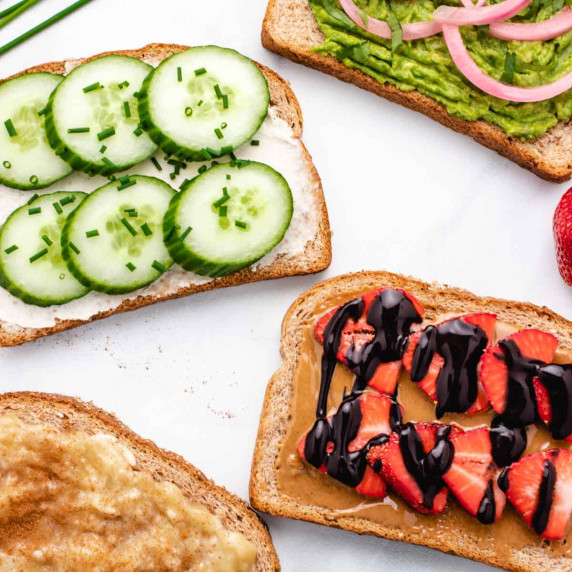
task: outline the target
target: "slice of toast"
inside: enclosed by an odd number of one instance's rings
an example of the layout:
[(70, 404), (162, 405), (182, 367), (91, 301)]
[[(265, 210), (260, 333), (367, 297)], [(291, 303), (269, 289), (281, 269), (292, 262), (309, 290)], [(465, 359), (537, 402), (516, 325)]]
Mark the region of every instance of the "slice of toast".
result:
[[(282, 323), (281, 354), (284, 361), (269, 383), (264, 402), (254, 455), (250, 485), (251, 504), (256, 509), (273, 515), (297, 519), (390, 539), (404, 541), (451, 553), (515, 572), (536, 572), (543, 569), (558, 572), (572, 571), (572, 557), (553, 556), (548, 545), (540, 543), (509, 552), (510, 563), (504, 545), (497, 551), (486, 530), (476, 534), (461, 527), (452, 535), (432, 534), (431, 516), (417, 529), (406, 530), (394, 525), (385, 525), (382, 520), (352, 515), (352, 510), (337, 511), (322, 505), (304, 502), (281, 490), (278, 481), (278, 468), (282, 449), (295, 418), (295, 373), (299, 365), (309, 358), (301, 351), (309, 336), (313, 339), (316, 312), (320, 315), (335, 305), (382, 286), (404, 289), (418, 299), (425, 309), (427, 320), (447, 313), (464, 314), (479, 312), (490, 312), (498, 314), (498, 319), (521, 328), (537, 328), (556, 334), (563, 351), (572, 351), (572, 323), (549, 310), (525, 303), (476, 296), (469, 292), (434, 283), (426, 283), (414, 278), (379, 271), (343, 275), (320, 283), (303, 294), (292, 304)], [(358, 503), (368, 497), (359, 496)], [(341, 485), (342, 492), (350, 491)], [(310, 359), (320, 359), (311, 354)], [(460, 507), (449, 507), (461, 511)]]
[(262, 43), (268, 49), (296, 62), (329, 74), (426, 115), (455, 131), (468, 135), (478, 142), (547, 180), (561, 183), (572, 176), (572, 126), (562, 121), (535, 141), (526, 142), (510, 137), (499, 127), (483, 120), (469, 121), (454, 117), (438, 102), (416, 91), (404, 92), (389, 84), (382, 84), (360, 71), (347, 68), (343, 63), (332, 57), (324, 57), (313, 52), (312, 48), (321, 44), (324, 37), (306, 0), (270, 0), (262, 28)]
[[(299, 141), (306, 162), (298, 167), (308, 175), (311, 185), (312, 201), (316, 214), (315, 234), (306, 244), (303, 252), (298, 254), (280, 253), (269, 264), (250, 267), (228, 276), (179, 287), (176, 291), (156, 291), (155, 287), (150, 294), (143, 290), (138, 296), (125, 299), (117, 308), (100, 312), (87, 319), (73, 319), (58, 320), (54, 326), (38, 328), (21, 327), (17, 324), (9, 323), (0, 320), (0, 347), (14, 346), (66, 330), (119, 313), (135, 310), (155, 303), (217, 288), (232, 286), (258, 281), (319, 272), (328, 267), (331, 261), (331, 237), (327, 210), (320, 178), (309, 154), (301, 141), (303, 126), (302, 112), (295, 96), (288, 83), (273, 71), (261, 64), (257, 64), (267, 79), (271, 95), (271, 105), (280, 119), (284, 120), (292, 130), (294, 138)], [(150, 44), (140, 49), (104, 53), (88, 58), (49, 63), (31, 68), (11, 77), (27, 73), (44, 71), (64, 75), (69, 69), (87, 61), (111, 54), (124, 55), (139, 58), (153, 65), (157, 65), (172, 54), (185, 50), (187, 46), (159, 44)], [(53, 188), (57, 190), (57, 183)]]
[(256, 572), (279, 572), (280, 566), (267, 526), (246, 503), (223, 488), (216, 485), (195, 467), (176, 454), (161, 449), (152, 442), (144, 439), (133, 432), (112, 415), (92, 405), (73, 398), (58, 395), (26, 392), (0, 394), (0, 416), (8, 413), (16, 415), (23, 423), (47, 425), (61, 431), (71, 430), (84, 432), (90, 435), (99, 434), (112, 435), (118, 439), (120, 444), (127, 446), (135, 456), (137, 470), (149, 472), (157, 481), (167, 481), (175, 484), (192, 503), (203, 506), (220, 518), (225, 528), (243, 534), (257, 549)]

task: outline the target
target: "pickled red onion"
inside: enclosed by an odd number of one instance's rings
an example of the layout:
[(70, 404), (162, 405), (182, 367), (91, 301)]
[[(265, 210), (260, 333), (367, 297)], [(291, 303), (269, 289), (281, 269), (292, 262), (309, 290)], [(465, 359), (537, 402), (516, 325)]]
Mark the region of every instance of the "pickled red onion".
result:
[[(386, 39), (391, 39), (392, 32), (387, 22), (366, 16), (367, 26), (365, 25), (361, 15), (362, 11), (358, 8), (352, 0), (339, 0), (343, 9), (353, 22), (363, 29), (373, 34)], [(434, 21), (423, 21), (414, 23), (402, 24), (403, 40), (413, 40), (420, 39), (432, 36), (442, 31), (442, 26)]]
[(441, 6), (433, 13), (433, 17), (434, 21), (444, 24), (457, 26), (472, 25), (484, 25), (508, 19), (514, 16), (524, 8), (530, 4), (532, 0), (505, 0), (497, 4), (486, 6), (459, 7)]
[(466, 7), (468, 8), (473, 7), (479, 7), (483, 6), (486, 2), (486, 0), (479, 0), (475, 3), (474, 4), (472, 0), (461, 0), (462, 4)]
[(500, 39), (510, 41), (544, 41), (553, 39), (571, 30), (572, 30), (572, 8), (566, 7), (549, 19), (541, 22), (533, 23), (516, 23), (504, 22), (492, 23), (489, 28), (490, 34)]
[(535, 102), (550, 99), (572, 88), (572, 71), (557, 81), (537, 87), (529, 87), (525, 88), (509, 85), (496, 80), (481, 70), (471, 57), (464, 44), (458, 26), (444, 25), (443, 30), (444, 37), (453, 60), (457, 67), (470, 82), (483, 91), (495, 97), (514, 102)]

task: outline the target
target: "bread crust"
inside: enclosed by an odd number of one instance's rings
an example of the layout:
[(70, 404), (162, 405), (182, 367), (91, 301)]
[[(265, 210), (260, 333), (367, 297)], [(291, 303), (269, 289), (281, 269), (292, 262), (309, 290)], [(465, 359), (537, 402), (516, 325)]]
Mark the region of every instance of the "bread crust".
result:
[(353, 84), (413, 110), (424, 114), (455, 131), (468, 135), (478, 142), (546, 180), (553, 182), (564, 182), (572, 177), (572, 124), (562, 121), (536, 140), (524, 142), (517, 138), (509, 137), (500, 127), (483, 120), (469, 121), (454, 117), (437, 101), (416, 91), (404, 92), (389, 84), (382, 84), (359, 70), (350, 69), (337, 59), (316, 54), (310, 49), (323, 43), (324, 37), (316, 22), (307, 0), (270, 0), (263, 23), (262, 42), (266, 48), (293, 61), (332, 75), (345, 82)]
[(178, 455), (160, 448), (156, 444), (137, 435), (113, 415), (89, 403), (73, 398), (59, 395), (30, 392), (17, 392), (0, 394), (0, 415), (11, 413), (15, 414), (23, 421), (29, 423), (46, 424), (63, 431), (72, 429), (92, 434), (103, 433), (115, 436), (121, 443), (129, 447), (136, 457), (138, 470), (149, 471), (156, 480), (172, 482), (179, 487), (190, 501), (205, 506), (210, 512), (219, 516), (227, 528), (244, 534), (256, 547), (258, 552), (256, 572), (280, 572), (280, 565), (267, 526), (245, 502), (224, 488), (217, 485), (194, 466)]
[[(131, 311), (160, 302), (183, 297), (201, 292), (259, 281), (320, 272), (330, 265), (332, 256), (331, 243), (331, 234), (327, 209), (320, 177), (304, 144), (300, 141), (306, 158), (306, 166), (316, 189), (315, 197), (318, 208), (317, 218), (318, 222), (317, 232), (313, 240), (307, 244), (303, 254), (295, 256), (279, 255), (273, 263), (265, 267), (255, 270), (247, 268), (225, 277), (215, 279), (205, 284), (184, 287), (173, 293), (157, 295), (141, 295), (136, 298), (122, 302), (117, 308), (99, 313), (87, 320), (60, 320), (53, 327), (41, 328), (16, 328), (0, 321), (0, 347), (16, 346), (49, 335), (57, 333), (117, 314)], [(287, 122), (292, 129), (295, 137), (301, 140), (303, 129), (303, 117), (298, 101), (289, 84), (275, 72), (267, 67), (257, 63), (268, 82), (271, 95), (271, 105), (276, 107), (279, 117)], [(20, 72), (0, 82), (31, 72), (49, 72), (57, 74), (64, 74), (68, 63), (78, 64), (109, 55), (124, 55), (142, 59), (147, 58), (162, 60), (175, 53), (185, 50), (188, 46), (154, 43), (137, 50), (110, 51), (87, 58), (42, 64)]]
[(250, 486), (250, 502), (255, 509), (272, 515), (307, 521), (365, 534), (422, 545), (444, 552), (455, 554), (514, 572), (537, 572), (542, 569), (558, 572), (571, 572), (572, 558), (552, 557), (547, 549), (532, 546), (513, 554), (513, 561), (509, 564), (487, 547), (487, 543), (465, 531), (460, 531), (455, 538), (431, 537), (429, 525), (423, 533), (408, 533), (397, 527), (385, 526), (364, 518), (336, 515), (334, 511), (321, 506), (307, 505), (281, 492), (278, 487), (276, 465), (293, 416), (294, 376), (298, 363), (302, 359), (301, 350), (304, 337), (303, 324), (315, 314), (314, 309), (327, 297), (357, 290), (367, 291), (384, 286), (404, 289), (414, 295), (424, 307), (428, 318), (445, 313), (494, 312), (502, 320), (522, 328), (537, 328), (557, 334), (562, 349), (572, 350), (572, 323), (548, 309), (528, 303), (477, 296), (467, 291), (435, 283), (429, 283), (407, 276), (378, 271), (342, 275), (317, 284), (299, 297), (288, 310), (282, 323), (280, 352), (284, 362), (271, 379), (265, 396), (253, 459)]

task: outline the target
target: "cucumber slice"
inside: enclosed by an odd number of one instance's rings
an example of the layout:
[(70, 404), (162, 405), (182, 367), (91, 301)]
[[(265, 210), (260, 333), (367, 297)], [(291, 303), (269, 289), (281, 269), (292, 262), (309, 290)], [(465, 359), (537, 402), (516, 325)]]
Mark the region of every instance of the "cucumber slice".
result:
[(12, 188), (23, 190), (32, 190), (44, 188), (70, 174), (72, 170), (68, 164), (56, 155), (48, 142), (44, 126), (44, 111), (52, 92), (62, 80), (61, 76), (44, 72), (26, 74), (0, 84), (0, 183)]
[(60, 241), (62, 229), (68, 216), (86, 197), (85, 193), (73, 192), (57, 192), (39, 197), (13, 212), (0, 230), (0, 285), (26, 303), (44, 307), (63, 304), (87, 294), (89, 289), (78, 282), (69, 271), (62, 257)]
[(139, 113), (144, 127), (155, 142), (167, 153), (189, 160), (203, 161), (226, 154), (248, 141), (259, 129), (267, 114), (270, 98), (268, 85), (264, 76), (253, 61), (233, 50), (211, 46), (193, 48), (170, 57), (160, 64), (145, 80), (139, 102)]
[(129, 168), (149, 157), (157, 148), (139, 126), (138, 103), (135, 94), (141, 87), (143, 80), (153, 68), (139, 59), (112, 55), (93, 60), (74, 69), (55, 90), (49, 101), (46, 113), (46, 129), (49, 141), (58, 154), (74, 168), (92, 174), (109, 175)]
[(64, 258), (72, 274), (83, 284), (97, 291), (113, 294), (127, 293), (142, 287), (156, 280), (173, 262), (163, 242), (162, 229), (163, 219), (175, 191), (161, 180), (143, 176), (124, 176), (94, 191), (69, 218), (62, 232), (62, 250)]
[(173, 259), (185, 269), (203, 275), (215, 277), (229, 274), (252, 264), (274, 248), (282, 239), (290, 224), (293, 212), (293, 202), (290, 187), (282, 175), (267, 165), (254, 162), (236, 162), (216, 166), (194, 179), (186, 189), (173, 198), (165, 219), (163, 229), (166, 244)]

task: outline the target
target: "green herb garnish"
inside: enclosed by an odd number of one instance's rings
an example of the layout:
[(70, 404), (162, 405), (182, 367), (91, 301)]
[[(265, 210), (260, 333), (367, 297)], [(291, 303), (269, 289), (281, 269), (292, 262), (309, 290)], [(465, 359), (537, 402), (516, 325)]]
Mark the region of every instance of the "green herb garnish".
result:
[(68, 134), (73, 134), (88, 133), (90, 132), (90, 128), (88, 127), (80, 127), (78, 128), (72, 128), (68, 129)]
[(158, 161), (155, 157), (151, 157), (151, 161), (158, 171), (162, 171), (162, 168)]
[(153, 233), (147, 222), (145, 222), (142, 226), (141, 224), (141, 229), (143, 233), (146, 237), (151, 236)]
[(69, 248), (77, 255), (81, 254), (80, 253), (80, 251), (74, 243), (70, 241), (69, 244)]
[(98, 90), (102, 88), (101, 84), (98, 82), (96, 82), (84, 88), (83, 87), (83, 92), (86, 93), (87, 93)]
[(101, 141), (106, 139), (115, 135), (116, 132), (114, 127), (111, 127), (104, 130), (97, 135), (98, 140)]
[(221, 206), (219, 209), (219, 217), (224, 218), (222, 217), (227, 217), (228, 208), (225, 204), (225, 206)]
[(42, 239), (47, 245), (49, 247), (53, 245), (53, 241), (46, 235), (42, 235)]
[(184, 241), (189, 234), (192, 230), (192, 227), (189, 226), (180, 236), (180, 239)]
[(19, 249), (20, 248), (16, 245), (13, 245), (3, 251), (8, 255), (15, 251)]
[(204, 68), (199, 68), (194, 71), (196, 77), (197, 76), (203, 75), (207, 73), (207, 70)]
[(36, 261), (41, 258), (47, 254), (48, 254), (48, 249), (46, 248), (47, 249), (43, 249), (35, 254), (31, 257), (30, 256), (29, 262), (32, 263)]
[(229, 107), (229, 99), (227, 94), (223, 94), (222, 96), (223, 104), (223, 109), (228, 109)]
[(122, 218), (121, 221), (121, 222), (132, 236), (136, 236), (137, 235), (137, 231), (136, 230), (129, 222), (126, 218)]
[(8, 161), (4, 161), (3, 163), (3, 167), (6, 169), (10, 169), (12, 166), (10, 162)]
[(134, 185), (137, 184), (137, 181), (132, 179), (120, 184), (117, 188), (118, 191), (121, 191)]
[(260, 145), (260, 141), (258, 140), (252, 140), (251, 143), (252, 146), (258, 146)]
[(215, 134), (219, 140), (224, 138), (224, 134), (222, 132), (220, 128), (215, 128), (217, 129), (214, 129)]
[(191, 107), (186, 107), (185, 111), (185, 115), (188, 117), (191, 117), (193, 115), (193, 111)]
[(75, 196), (67, 196), (60, 200), (60, 204), (63, 206), (75, 202), (76, 198)]
[(58, 202), (54, 202), (56, 203), (52, 203), (52, 205), (56, 211), (57, 213), (61, 215), (63, 212), (63, 210)]
[(17, 132), (15, 128), (11, 119), (9, 119), (4, 122), (4, 124), (8, 133), (10, 137), (14, 137), (17, 136)]
[(181, 67), (177, 67), (177, 80), (178, 82), (182, 82), (183, 79), (182, 74), (182, 69)]
[(131, 117), (131, 111), (130, 106), (128, 101), (125, 101), (123, 104), (124, 111), (126, 119)]
[(99, 231), (96, 229), (89, 231), (86, 232), (86, 237), (89, 238), (98, 237), (99, 235)]
[(151, 266), (156, 270), (161, 273), (165, 271), (166, 269), (166, 267), (160, 262), (155, 260), (152, 264)]
[(40, 214), (42, 211), (41, 207), (33, 207), (27, 210), (29, 215), (33, 215)]
[(214, 89), (214, 90), (216, 94), (218, 99), (222, 99), (223, 95), (221, 90), (218, 84), (215, 84)]
[(392, 32), (391, 43), (391, 47), (392, 51), (396, 51), (396, 50), (403, 42), (403, 33), (402, 29), (401, 24), (398, 19), (394, 13), (390, 11), (386, 19), (387, 22)]
[(506, 55), (504, 65), (504, 70), (502, 75), (500, 81), (504, 83), (511, 84), (514, 77), (515, 69), (516, 55), (509, 51)]
[(127, 269), (131, 271), (132, 272), (134, 272), (136, 269), (135, 265), (132, 264), (134, 263), (128, 262), (126, 265)]
[(230, 201), (230, 196), (226, 194), (225, 195), (216, 201), (213, 205), (215, 208), (218, 208), (225, 204), (229, 199)]
[(235, 226), (242, 229), (246, 229), (247, 227), (247, 223), (244, 222), (239, 220), (235, 220)]

